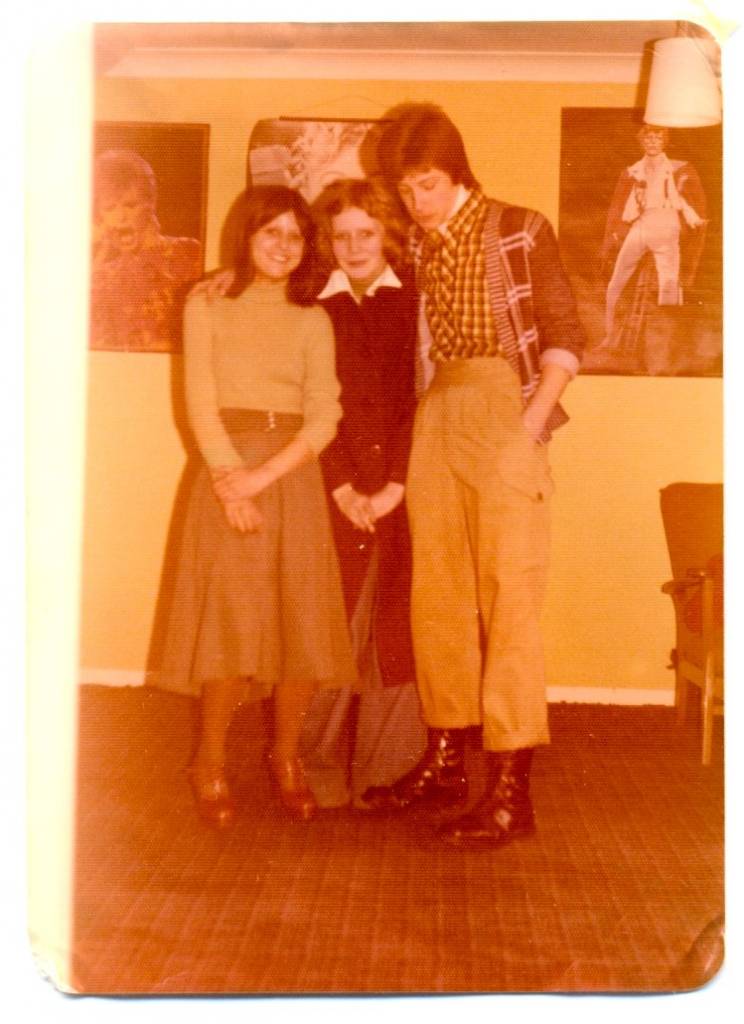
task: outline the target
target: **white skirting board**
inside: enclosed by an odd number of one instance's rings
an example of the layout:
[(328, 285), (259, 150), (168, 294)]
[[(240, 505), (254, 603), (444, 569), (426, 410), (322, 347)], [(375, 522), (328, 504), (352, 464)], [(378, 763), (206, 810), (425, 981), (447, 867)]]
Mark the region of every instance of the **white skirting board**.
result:
[[(674, 689), (639, 689), (612, 687), (558, 686), (548, 686), (547, 693), (549, 703), (582, 703), (636, 706), (643, 705), (659, 705), (672, 706), (674, 702)], [(119, 687), (145, 685), (146, 673), (139, 671), (104, 669), (81, 669), (80, 682), (84, 685), (88, 684)]]

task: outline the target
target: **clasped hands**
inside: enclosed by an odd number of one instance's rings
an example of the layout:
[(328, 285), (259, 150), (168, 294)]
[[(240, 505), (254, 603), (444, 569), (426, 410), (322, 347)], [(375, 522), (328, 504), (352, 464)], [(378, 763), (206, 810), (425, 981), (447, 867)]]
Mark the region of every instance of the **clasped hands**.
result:
[[(257, 532), (262, 526), (263, 518), (253, 498), (268, 485), (260, 469), (220, 467), (210, 470), (214, 491), (221, 503), (226, 517), (231, 526), (241, 532)], [(350, 483), (342, 485), (333, 492), (333, 497), (342, 513), (359, 529), (374, 534), (376, 522), (394, 510), (403, 499), (404, 485), (390, 480), (386, 485), (373, 495), (365, 495), (356, 491)]]
[(259, 469), (219, 467), (210, 470), (213, 488), (217, 497), (221, 503), (226, 517), (230, 525), (241, 533), (256, 532), (261, 528), (264, 518), (252, 498), (267, 486)]
[(402, 501), (404, 493), (404, 485), (390, 480), (383, 488), (371, 495), (365, 495), (356, 491), (349, 482), (333, 490), (332, 495), (341, 512), (357, 528), (365, 532), (374, 533), (376, 522), (394, 510)]

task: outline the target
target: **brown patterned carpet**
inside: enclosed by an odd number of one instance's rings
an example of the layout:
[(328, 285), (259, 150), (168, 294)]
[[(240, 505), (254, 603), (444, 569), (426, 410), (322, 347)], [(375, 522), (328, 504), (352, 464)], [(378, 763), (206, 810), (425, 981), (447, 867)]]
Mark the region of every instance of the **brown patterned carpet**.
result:
[(263, 727), (255, 708), (240, 713), (231, 734), (231, 760), (244, 812), (230, 834), (213, 834), (195, 817), (185, 774), (193, 733), (193, 701), (153, 690), (82, 687), (75, 899), (74, 984), (78, 991), (97, 994), (254, 993), (649, 992), (695, 987), (704, 981), (716, 954), (717, 928), (689, 953), (696, 938), (723, 910), (723, 806), (721, 722), (717, 721), (713, 767), (701, 767), (695, 720), (678, 731), (672, 708), (559, 705), (551, 707), (552, 746), (538, 752), (532, 778), (539, 834), (496, 851), (464, 851), (441, 846), (423, 821), (379, 818), (348, 810), (325, 812), (309, 825), (291, 822), (276, 805), (263, 768)]

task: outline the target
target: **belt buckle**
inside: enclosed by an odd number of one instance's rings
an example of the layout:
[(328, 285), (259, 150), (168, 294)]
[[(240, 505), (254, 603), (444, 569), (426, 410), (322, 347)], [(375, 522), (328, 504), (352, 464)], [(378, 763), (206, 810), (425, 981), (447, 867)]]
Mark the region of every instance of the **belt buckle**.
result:
[(276, 417), (274, 411), (267, 411), (267, 424), (265, 428), (266, 432), (272, 431), (276, 429)]

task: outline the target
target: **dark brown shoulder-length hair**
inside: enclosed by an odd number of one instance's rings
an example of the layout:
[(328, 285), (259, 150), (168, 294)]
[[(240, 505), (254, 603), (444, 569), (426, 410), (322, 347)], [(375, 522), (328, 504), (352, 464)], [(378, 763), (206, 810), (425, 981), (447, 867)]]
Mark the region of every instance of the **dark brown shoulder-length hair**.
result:
[(256, 276), (250, 253), (250, 240), (257, 231), (284, 213), (290, 212), (294, 214), (304, 241), (303, 257), (297, 268), (289, 275), (286, 292), (288, 301), (298, 305), (309, 305), (313, 303), (320, 287), (315, 246), (315, 225), (306, 202), (299, 192), (287, 187), (266, 185), (249, 188), (239, 197), (233, 261), (235, 277), (232, 285), (226, 293), (227, 297), (234, 298), (239, 296)]
[(316, 199), (311, 208), (318, 230), (317, 242), (319, 255), (327, 272), (337, 264), (332, 249), (333, 229), (333, 218), (350, 208), (360, 208), (371, 218), (380, 222), (384, 229), (384, 252), (391, 265), (396, 269), (400, 269), (405, 261), (407, 229), (397, 198), (392, 195), (380, 177), (365, 179), (340, 179), (329, 184)]
[(461, 184), (468, 188), (477, 187), (478, 183), (469, 164), (461, 134), (455, 125), (443, 110), (431, 102), (405, 102), (391, 109), (383, 117), (383, 128), (376, 151), (379, 166), (390, 187), (395, 188), (407, 174), (435, 169), (447, 172), (454, 184)]

